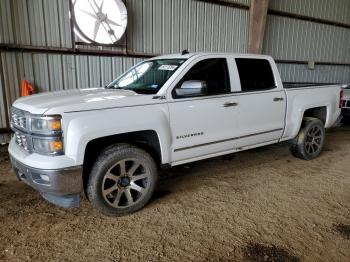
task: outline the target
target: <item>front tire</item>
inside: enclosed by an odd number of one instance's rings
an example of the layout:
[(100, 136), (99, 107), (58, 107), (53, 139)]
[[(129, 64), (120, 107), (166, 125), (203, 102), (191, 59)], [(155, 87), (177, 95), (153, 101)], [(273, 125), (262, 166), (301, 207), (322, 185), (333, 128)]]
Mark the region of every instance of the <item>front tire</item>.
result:
[(325, 139), (325, 132), (324, 125), (322, 121), (316, 118), (305, 118), (303, 121), (302, 126), (297, 137), (291, 141), (290, 152), (291, 150), (292, 155), (298, 158), (305, 160), (311, 160), (319, 156), (323, 148)]
[(93, 166), (88, 179), (86, 191), (88, 199), (92, 203), (93, 207), (99, 210), (104, 214), (112, 216), (119, 216), (135, 212), (142, 208), (148, 203), (152, 196), (156, 186), (158, 178), (158, 174), (156, 165), (153, 159), (148, 153), (143, 150), (133, 146), (125, 144), (118, 144), (108, 148), (102, 152)]

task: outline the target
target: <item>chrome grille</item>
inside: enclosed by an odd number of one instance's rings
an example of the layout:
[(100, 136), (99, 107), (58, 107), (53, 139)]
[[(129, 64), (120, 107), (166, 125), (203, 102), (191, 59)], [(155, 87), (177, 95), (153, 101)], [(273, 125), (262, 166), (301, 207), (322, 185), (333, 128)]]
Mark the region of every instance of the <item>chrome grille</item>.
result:
[(14, 132), (14, 136), (16, 144), (17, 144), (26, 151), (29, 152), (31, 151), (31, 140), (30, 136), (26, 134), (28, 125), (28, 118), (29, 120), (28, 114), (26, 111), (22, 110), (12, 107), (11, 110), (11, 125)]
[(27, 129), (27, 122), (26, 113), (25, 111), (14, 108), (12, 108), (11, 113), (11, 121), (12, 125), (16, 128), (19, 128), (25, 130)]
[(25, 150), (29, 152), (29, 142), (26, 135), (16, 131), (15, 134), (14, 133), (16, 143)]

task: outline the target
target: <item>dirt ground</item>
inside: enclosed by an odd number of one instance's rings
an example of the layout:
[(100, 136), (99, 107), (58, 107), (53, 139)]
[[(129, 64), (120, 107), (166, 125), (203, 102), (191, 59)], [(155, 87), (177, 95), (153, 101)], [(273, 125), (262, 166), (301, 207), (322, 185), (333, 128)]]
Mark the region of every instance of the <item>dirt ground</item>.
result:
[(92, 210), (87, 200), (83, 199), (81, 208), (69, 210), (58, 208), (44, 201), (37, 192), (17, 180), (11, 169), (6, 152), (0, 155), (0, 260), (11, 261), (192, 261), (350, 261), (350, 127), (328, 131), (325, 149), (321, 156), (315, 160), (307, 162), (293, 158), (289, 152), (286, 144), (276, 145), (240, 153), (232, 157), (218, 158), (176, 168), (166, 173), (151, 203), (138, 213), (118, 218), (105, 217)]

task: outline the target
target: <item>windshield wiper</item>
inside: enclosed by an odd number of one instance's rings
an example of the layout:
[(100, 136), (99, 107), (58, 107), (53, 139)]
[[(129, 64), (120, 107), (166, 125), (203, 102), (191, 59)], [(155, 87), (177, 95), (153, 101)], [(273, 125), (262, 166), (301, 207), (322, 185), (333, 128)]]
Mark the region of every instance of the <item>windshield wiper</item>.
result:
[(103, 88), (108, 89), (116, 89), (127, 90), (120, 87), (117, 87), (113, 85), (107, 85)]

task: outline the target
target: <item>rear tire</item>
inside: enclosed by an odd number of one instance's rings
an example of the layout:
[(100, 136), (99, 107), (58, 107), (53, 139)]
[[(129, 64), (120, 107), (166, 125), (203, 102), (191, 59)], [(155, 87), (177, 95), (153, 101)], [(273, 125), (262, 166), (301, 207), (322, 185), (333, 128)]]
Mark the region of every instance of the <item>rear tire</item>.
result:
[(320, 119), (308, 117), (303, 120), (302, 126), (296, 138), (291, 141), (290, 150), (293, 156), (302, 159), (307, 160), (311, 160), (319, 156), (323, 148), (325, 139), (325, 130), (323, 122)]
[(86, 190), (87, 196), (93, 207), (97, 209), (106, 215), (113, 216), (119, 216), (124, 215), (138, 211), (148, 203), (152, 196), (158, 180), (158, 173), (156, 165), (152, 157), (145, 151), (136, 147), (126, 144), (118, 144), (110, 147), (102, 152), (94, 164), (89, 176)]

